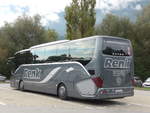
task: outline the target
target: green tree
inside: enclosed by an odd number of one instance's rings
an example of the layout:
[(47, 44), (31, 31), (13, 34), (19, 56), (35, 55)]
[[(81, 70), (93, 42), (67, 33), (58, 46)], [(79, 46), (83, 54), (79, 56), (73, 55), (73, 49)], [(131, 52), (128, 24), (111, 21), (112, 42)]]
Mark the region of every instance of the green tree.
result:
[(56, 41), (58, 38), (58, 34), (55, 30), (51, 29), (47, 29), (46, 31), (45, 29), (45, 35), (46, 41)]
[(25, 15), (22, 16), (17, 18), (17, 19), (14, 23), (10, 24), (11, 23), (6, 23), (4, 27), (1, 28), (2, 33), (3, 35), (2, 39), (6, 39), (10, 41), (11, 44), (10, 45), (14, 47), (14, 51), (11, 52), (13, 52), (19, 50), (28, 48), (34, 45), (35, 45), (46, 42), (51, 41), (57, 40), (58, 35), (54, 30), (48, 29), (46, 30), (42, 25), (40, 21), (41, 21), (41, 17), (38, 15), (36, 15), (32, 17)]
[(9, 41), (11, 40), (9, 40), (5, 38), (4, 39), (4, 34), (1, 28), (0, 30), (0, 73), (6, 75), (8, 78), (9, 74), (9, 68), (7, 64), (6, 66), (7, 60), (7, 59), (11, 54), (12, 52), (10, 51), (14, 49), (14, 48), (13, 44)]
[(150, 3), (148, 6), (144, 7), (142, 11), (139, 14), (137, 18), (137, 20), (135, 24), (136, 33), (135, 40), (136, 43), (135, 48), (135, 73), (136, 71), (137, 75), (140, 75), (143, 80), (147, 78), (148, 76), (149, 78), (150, 72), (150, 59), (149, 61), (150, 57), (150, 48), (149, 50), (150, 46), (150, 15), (149, 17), (150, 13)]
[(142, 9), (142, 10), (139, 14), (137, 18), (137, 23), (140, 24), (150, 24), (150, 15), (149, 17), (150, 13), (150, 4), (148, 5)]
[(70, 40), (74, 39), (88, 36), (93, 35), (95, 30), (94, 27), (96, 19), (95, 14), (96, 16), (95, 9), (96, 0), (73, 0), (71, 4), (65, 8), (65, 15), (67, 30), (67, 36), (66, 34), (67, 39), (71, 39)]
[(134, 33), (133, 25), (130, 21), (129, 18), (125, 17), (121, 17), (111, 14), (107, 14), (106, 16), (100, 24), (96, 26), (96, 34), (101, 35), (107, 35), (116, 36), (120, 37), (131, 38), (130, 35)]
[(24, 49), (26, 49), (34, 45), (40, 44), (46, 42), (57, 40), (58, 35), (54, 30), (50, 29), (45, 29), (42, 25), (40, 21), (41, 21), (41, 17), (38, 15), (33, 16), (33, 17), (25, 15), (18, 17), (15, 22), (11, 23), (7, 23), (2, 27), (0, 29), (0, 73), (7, 75), (9, 75), (9, 73), (8, 68), (6, 64), (7, 60), (8, 57), (13, 56), (13, 54), (17, 51)]

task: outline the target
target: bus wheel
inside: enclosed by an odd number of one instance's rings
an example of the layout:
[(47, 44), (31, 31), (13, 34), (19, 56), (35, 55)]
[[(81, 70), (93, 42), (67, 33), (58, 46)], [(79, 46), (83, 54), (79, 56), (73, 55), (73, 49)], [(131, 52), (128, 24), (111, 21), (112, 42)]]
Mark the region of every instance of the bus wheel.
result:
[(24, 89), (24, 82), (22, 81), (20, 81), (19, 86), (19, 90), (23, 91)]
[(63, 100), (67, 100), (67, 90), (64, 84), (61, 84), (58, 89), (58, 94), (59, 98)]

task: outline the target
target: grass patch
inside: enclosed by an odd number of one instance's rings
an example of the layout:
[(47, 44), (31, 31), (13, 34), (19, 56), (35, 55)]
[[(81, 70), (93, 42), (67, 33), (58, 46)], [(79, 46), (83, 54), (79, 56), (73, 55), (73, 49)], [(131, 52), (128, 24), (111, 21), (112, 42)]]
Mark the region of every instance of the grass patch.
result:
[(4, 83), (3, 84), (8, 82), (6, 81), (0, 81), (0, 84)]
[(4, 83), (6, 82), (0, 81), (0, 83)]
[(150, 88), (144, 87), (135, 87), (136, 90), (141, 90), (150, 91)]
[(0, 82), (0, 84), (4, 83), (5, 82)]

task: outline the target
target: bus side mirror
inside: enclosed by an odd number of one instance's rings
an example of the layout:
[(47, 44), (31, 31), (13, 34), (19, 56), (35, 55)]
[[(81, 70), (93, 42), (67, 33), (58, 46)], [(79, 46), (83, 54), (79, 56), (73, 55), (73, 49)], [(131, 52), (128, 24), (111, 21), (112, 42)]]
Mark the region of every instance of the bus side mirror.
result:
[(15, 72), (13, 71), (11, 71), (11, 75), (14, 76), (15, 76)]

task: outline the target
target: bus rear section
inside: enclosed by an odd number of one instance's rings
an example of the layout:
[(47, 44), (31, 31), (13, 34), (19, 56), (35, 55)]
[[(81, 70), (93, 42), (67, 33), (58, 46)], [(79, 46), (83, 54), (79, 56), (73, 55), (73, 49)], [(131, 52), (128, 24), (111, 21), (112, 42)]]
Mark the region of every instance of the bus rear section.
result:
[(100, 48), (102, 48), (99, 54), (100, 56), (99, 58), (100, 72), (99, 78), (100, 77), (99, 83), (101, 84), (100, 87), (97, 92), (97, 97), (100, 98), (120, 98), (134, 95), (133, 80), (134, 67), (133, 60), (133, 56), (132, 47), (130, 41), (125, 39), (119, 38), (104, 37), (101, 41), (102, 41), (102, 44)]

